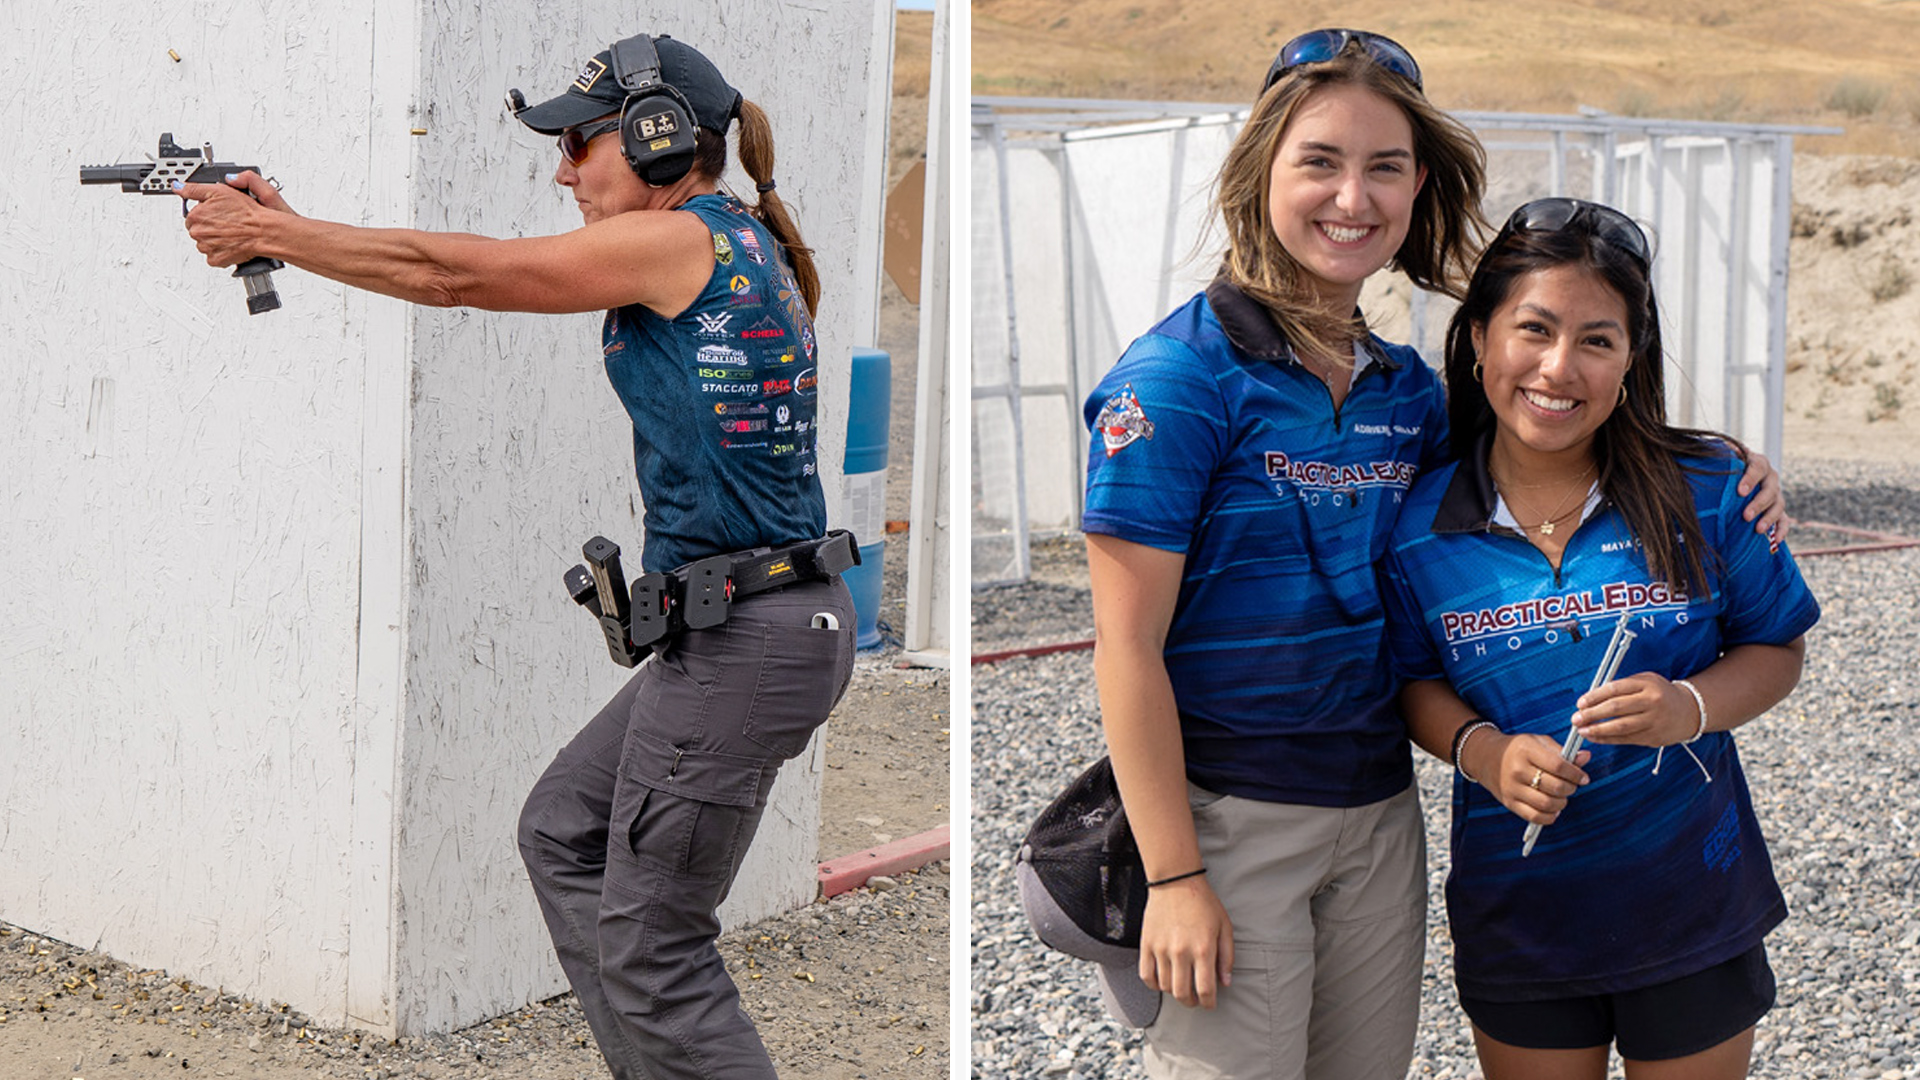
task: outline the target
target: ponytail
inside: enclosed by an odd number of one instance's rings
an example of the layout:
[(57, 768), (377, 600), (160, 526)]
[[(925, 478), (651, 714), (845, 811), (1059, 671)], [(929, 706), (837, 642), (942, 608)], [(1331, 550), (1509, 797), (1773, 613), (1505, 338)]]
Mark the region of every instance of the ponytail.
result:
[(787, 253), (788, 261), (810, 315), (818, 313), (819, 281), (810, 248), (803, 244), (798, 228), (785, 205), (773, 187), (774, 147), (769, 121), (763, 110), (743, 97), (739, 106), (738, 154), (742, 166), (759, 188), (759, 200), (751, 211)]

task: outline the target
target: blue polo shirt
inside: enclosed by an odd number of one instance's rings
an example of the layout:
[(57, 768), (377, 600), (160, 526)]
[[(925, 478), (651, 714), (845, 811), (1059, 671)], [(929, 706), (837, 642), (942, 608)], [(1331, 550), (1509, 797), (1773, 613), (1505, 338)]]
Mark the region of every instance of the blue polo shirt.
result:
[(812, 539), (825, 533), (826, 515), (817, 469), (815, 333), (783, 250), (742, 204), (727, 195), (699, 195), (677, 208), (698, 215), (713, 236), (714, 268), (707, 286), (693, 304), (671, 321), (637, 305), (608, 312), (603, 332), (606, 373), (632, 421), (636, 473), (644, 505), (642, 566), (648, 571), (664, 571), (710, 555)]
[(1383, 614), (1374, 567), (1415, 474), (1445, 453), (1447, 424), (1437, 378), (1413, 350), (1371, 338), (1357, 349), (1362, 366), (1338, 411), (1323, 383), (1299, 364), (1262, 306), (1225, 281), (1217, 281), (1132, 344), (1086, 402), (1085, 417), (1093, 432), (1082, 528), (1187, 556), (1164, 654), (1179, 712), (1189, 779), (1212, 791), (1268, 801), (1335, 807), (1360, 806), (1398, 794), (1411, 783), (1411, 762), (1383, 647)]
[[(1474, 457), (1421, 478), (1403, 511), (1385, 565), (1389, 634), (1396, 673), (1407, 679), (1445, 679), (1478, 713), (1509, 733), (1538, 733), (1562, 742), (1577, 698), (1587, 690), (1622, 612), (1634, 634), (1617, 677), (1651, 670), (1673, 680), (1699, 673), (1733, 645), (1791, 643), (1816, 623), (1820, 610), (1786, 548), (1774, 553), (1741, 517), (1740, 463), (1727, 454), (1682, 459), (1706, 543), (1711, 594), (1693, 597), (1652, 580), (1625, 520), (1605, 501), (1570, 536), (1557, 573), (1542, 553), (1496, 520), (1484, 439)], [(1712, 779), (1677, 747), (1666, 749), (1656, 776), (1653, 748), (1588, 744), (1590, 784), (1575, 793), (1557, 821), (1543, 830), (1530, 858), (1520, 857), (1525, 824), (1482, 787), (1455, 777), (1447, 899), (1460, 993), (1488, 1000), (1510, 1001), (1617, 992), (1667, 982), (1734, 957), (1757, 945), (1786, 915), (1731, 733), (1710, 733), (1691, 746)]]

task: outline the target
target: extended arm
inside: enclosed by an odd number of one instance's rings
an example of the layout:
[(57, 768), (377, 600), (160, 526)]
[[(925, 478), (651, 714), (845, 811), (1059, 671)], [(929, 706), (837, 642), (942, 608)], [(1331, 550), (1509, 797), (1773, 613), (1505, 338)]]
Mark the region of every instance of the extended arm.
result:
[[(1202, 865), (1188, 794), (1178, 711), (1162, 654), (1184, 567), (1184, 555), (1097, 534), (1088, 534), (1088, 555), (1096, 629), (1095, 670), (1110, 756), (1131, 827), (1150, 881), (1187, 873)], [(1204, 874), (1150, 889), (1142, 927), (1141, 976), (1149, 987), (1171, 993), (1185, 1005), (1214, 1006), (1218, 986), (1229, 983), (1232, 964), (1232, 924)]]
[(557, 236), (501, 240), (472, 235), (405, 229), (373, 229), (315, 220), (295, 214), (273, 187), (250, 171), (231, 184), (184, 184), (180, 195), (197, 203), (187, 217), (188, 231), (211, 266), (229, 266), (261, 254), (346, 284), (419, 304), (547, 313), (598, 311), (639, 303), (671, 318), (696, 299), (712, 272), (712, 240), (706, 227), (695, 214), (675, 211), (635, 211), (619, 214)]

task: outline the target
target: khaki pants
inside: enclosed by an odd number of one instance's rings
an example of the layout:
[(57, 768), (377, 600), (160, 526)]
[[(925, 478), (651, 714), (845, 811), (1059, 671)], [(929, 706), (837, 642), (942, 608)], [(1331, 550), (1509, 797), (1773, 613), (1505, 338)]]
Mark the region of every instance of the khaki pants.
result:
[(1409, 1066), (1418, 1016), (1426, 907), (1425, 836), (1416, 787), (1379, 803), (1351, 809), (1331, 809), (1220, 796), (1189, 785), (1201, 852), (1211, 883), (1233, 921), (1235, 957), (1231, 985), (1220, 989), (1216, 1009), (1188, 1008), (1166, 994), (1156, 1022), (1146, 1030), (1145, 1065), (1155, 1080), (1402, 1080)]

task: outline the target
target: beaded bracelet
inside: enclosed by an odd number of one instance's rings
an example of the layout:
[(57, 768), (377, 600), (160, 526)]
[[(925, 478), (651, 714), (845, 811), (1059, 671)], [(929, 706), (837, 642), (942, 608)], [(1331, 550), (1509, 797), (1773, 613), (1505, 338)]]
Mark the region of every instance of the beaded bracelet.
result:
[(1473, 733), (1482, 728), (1497, 728), (1496, 723), (1477, 717), (1464, 723), (1455, 732), (1452, 742), (1452, 764), (1461, 777), (1469, 783), (1479, 782), (1464, 770), (1461, 756), (1467, 740)]
[(1203, 866), (1198, 869), (1156, 880), (1147, 881), (1147, 888), (1152, 888), (1167, 884), (1176, 882), (1204, 874), (1207, 869)]

